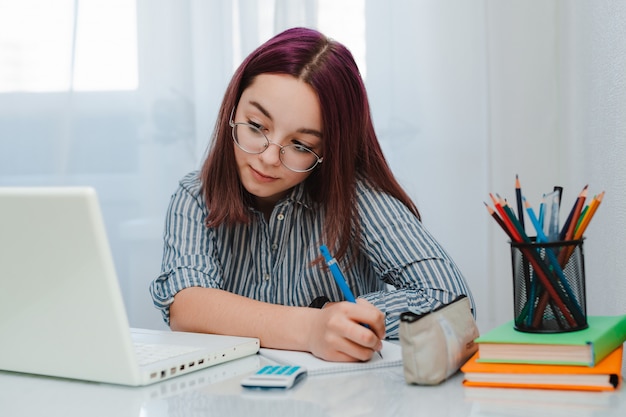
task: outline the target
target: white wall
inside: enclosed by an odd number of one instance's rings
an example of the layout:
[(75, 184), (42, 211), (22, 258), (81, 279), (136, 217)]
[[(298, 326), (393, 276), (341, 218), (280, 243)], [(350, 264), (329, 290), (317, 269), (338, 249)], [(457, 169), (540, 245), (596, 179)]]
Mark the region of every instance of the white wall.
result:
[(626, 3), (617, 1), (544, 1), (508, 0), (458, 1), (395, 1), (393, 10), (375, 1), (368, 2), (367, 19), (378, 23), (368, 26), (367, 81), (375, 120), (386, 154), (395, 172), (417, 202), (426, 224), (450, 251), (470, 283), (478, 305), (479, 327), (484, 328), (513, 319), (513, 293), (508, 239), (482, 206), (491, 191), (513, 200), (515, 175), (519, 174), (525, 196), (538, 205), (542, 194), (557, 185), (564, 186), (563, 218), (584, 184), (589, 184), (591, 195), (606, 189), (606, 196), (587, 232), (585, 244), (588, 308), (590, 314), (626, 314), (626, 261), (622, 253), (626, 245), (624, 194), (626, 166)]
[[(522, 0), (509, 1), (486, 1), (486, 8), (488, 100), (489, 104), (488, 137), (489, 190), (514, 201), (515, 174), (519, 175), (523, 192), (537, 208), (543, 194), (552, 190), (556, 184), (564, 187), (563, 201), (566, 206), (573, 201), (580, 190), (579, 186), (564, 183), (566, 179), (561, 173), (563, 158), (559, 124), (563, 122), (559, 113), (559, 44), (558, 19), (559, 10), (555, 1), (529, 2)], [(491, 307), (489, 320), (495, 325), (513, 318), (513, 297), (511, 265), (508, 238), (492, 219), (488, 226), (489, 248), (486, 260), (489, 264), (489, 303)]]
[(366, 10), (367, 34), (367, 85), (376, 129), (392, 169), (418, 205), (424, 223), (445, 246), (470, 282), (479, 311), (479, 317), (485, 318), (490, 315), (488, 276), (486, 257), (488, 246), (486, 231), (489, 220), (482, 203), (488, 191), (487, 123), (488, 119), (484, 7), (481, 2), (405, 1), (394, 2), (395, 8), (390, 8), (384, 2), (368, 1)]
[(562, 47), (563, 51), (561, 108), (563, 113), (562, 136), (563, 147), (571, 149), (565, 174), (578, 184), (588, 183), (595, 190), (606, 189), (606, 195), (588, 232), (585, 244), (588, 308), (590, 314), (626, 314), (626, 258), (624, 254), (626, 247), (626, 1), (604, 1), (594, 2), (578, 1), (571, 5), (560, 3), (564, 23)]

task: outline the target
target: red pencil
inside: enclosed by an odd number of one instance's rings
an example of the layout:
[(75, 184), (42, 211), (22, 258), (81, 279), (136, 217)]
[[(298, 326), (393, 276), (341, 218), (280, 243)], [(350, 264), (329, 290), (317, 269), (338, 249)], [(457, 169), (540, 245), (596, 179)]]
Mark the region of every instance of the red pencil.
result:
[(485, 201), (484, 203), (490, 215), (493, 217), (503, 230), (509, 237), (509, 238), (513, 239), (513, 238), (506, 225), (500, 216), (496, 213), (494, 209), (489, 206)]
[[(568, 230), (567, 231), (563, 240), (566, 241), (573, 239), (575, 230), (586, 199), (588, 190), (588, 185), (585, 186), (579, 195), (572, 210), (572, 215)], [(563, 269), (568, 262), (571, 251), (561, 249), (558, 258), (558, 262)]]
[(575, 203), (573, 210), (572, 218), (565, 236), (564, 240), (570, 240), (573, 238), (577, 223), (583, 208), (587, 195), (588, 189), (588, 185), (585, 186), (579, 195)]
[(498, 212), (501, 218), (505, 224), (508, 231), (512, 240), (517, 242), (521, 242), (523, 241), (516, 228), (509, 217), (506, 213), (499, 200), (494, 196), (490, 193), (489, 195), (493, 202), (495, 208)]

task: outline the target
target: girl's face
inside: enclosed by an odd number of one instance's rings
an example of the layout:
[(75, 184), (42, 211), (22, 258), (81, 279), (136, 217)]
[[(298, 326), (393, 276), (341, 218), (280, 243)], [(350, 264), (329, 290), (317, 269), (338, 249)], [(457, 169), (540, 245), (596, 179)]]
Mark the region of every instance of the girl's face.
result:
[(284, 146), (296, 144), (307, 147), (322, 158), (322, 128), (321, 113), (317, 95), (308, 84), (290, 75), (278, 74), (261, 74), (256, 77), (251, 85), (244, 90), (233, 116), (234, 123), (249, 123), (257, 127), (264, 133), (271, 143), (265, 151), (259, 154), (250, 154), (243, 151), (234, 142), (235, 157), (240, 179), (245, 189), (255, 197), (258, 208), (262, 210), (270, 210), (291, 188), (305, 180), (311, 172), (293, 172), (281, 163), (279, 145)]

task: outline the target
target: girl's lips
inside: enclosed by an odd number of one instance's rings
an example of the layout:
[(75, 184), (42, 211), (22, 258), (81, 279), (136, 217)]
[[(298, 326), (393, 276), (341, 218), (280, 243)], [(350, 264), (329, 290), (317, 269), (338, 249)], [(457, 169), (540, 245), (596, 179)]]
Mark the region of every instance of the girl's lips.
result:
[(270, 182), (276, 180), (277, 178), (265, 175), (251, 167), (250, 168), (252, 174), (257, 181), (264, 182)]

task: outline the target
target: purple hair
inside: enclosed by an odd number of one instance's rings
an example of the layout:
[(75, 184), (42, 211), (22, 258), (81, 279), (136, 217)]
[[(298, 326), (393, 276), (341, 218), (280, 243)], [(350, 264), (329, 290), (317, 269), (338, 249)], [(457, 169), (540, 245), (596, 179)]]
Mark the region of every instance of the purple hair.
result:
[(251, 85), (256, 76), (267, 73), (291, 75), (309, 84), (318, 95), (322, 120), (322, 153), (324, 160), (306, 180), (307, 189), (312, 198), (323, 206), (328, 214), (325, 224), (325, 242), (339, 242), (335, 250), (337, 258), (343, 257), (350, 248), (350, 240), (359, 235), (355, 180), (360, 179), (400, 200), (419, 218), (418, 209), (395, 179), (384, 157), (373, 127), (366, 90), (353, 56), (346, 47), (315, 30), (304, 28), (291, 28), (277, 35), (252, 52), (236, 70), (224, 96), (213, 135), (213, 141), (201, 173), (202, 186), (209, 212), (206, 225), (213, 226), (249, 221), (247, 206), (251, 204), (251, 197), (243, 187), (238, 176), (230, 128), (228, 123), (230, 112), (237, 104), (244, 90)]

